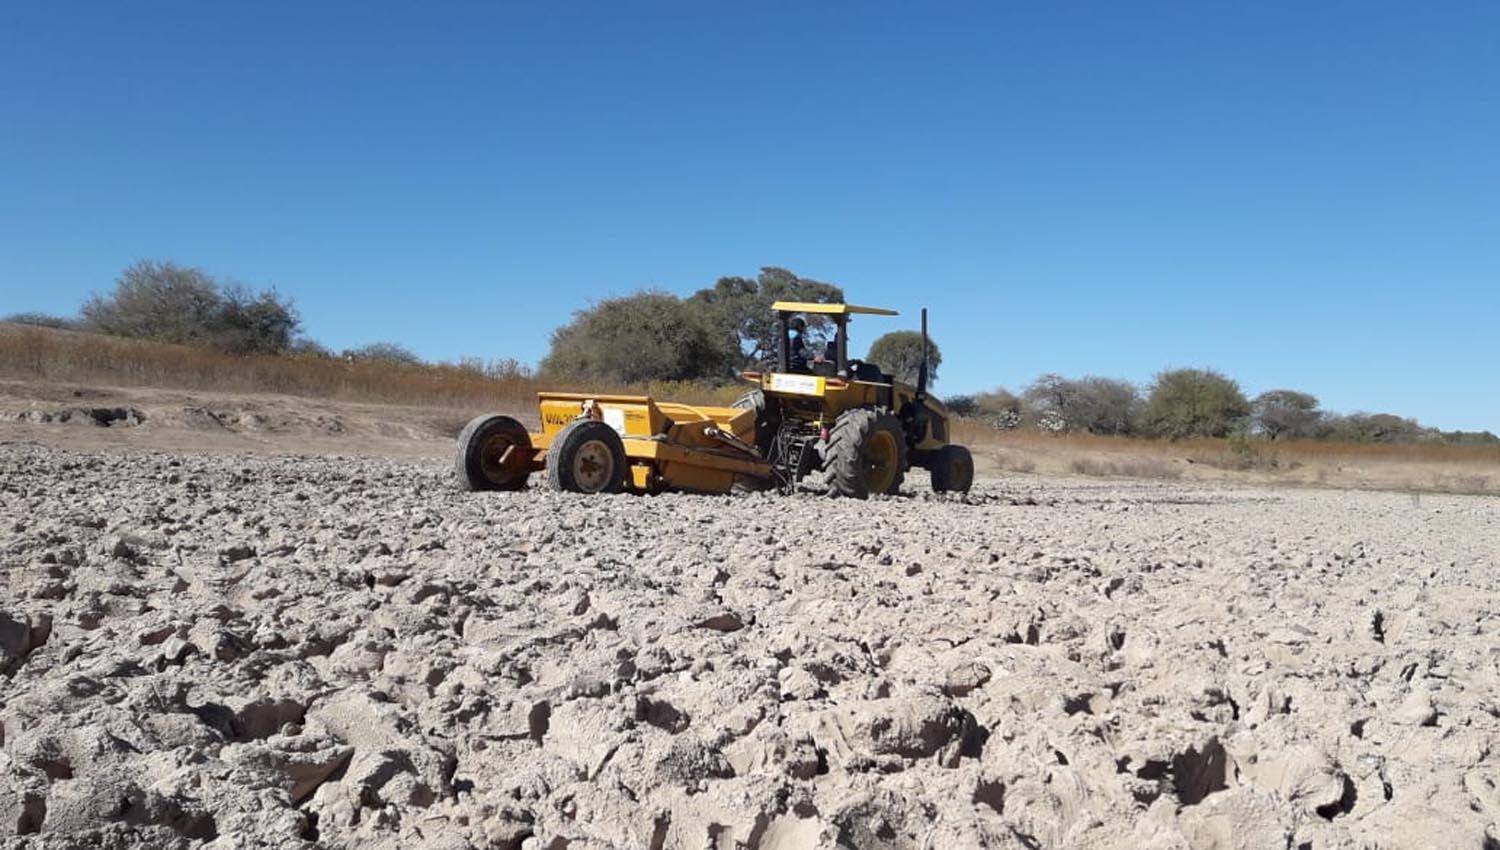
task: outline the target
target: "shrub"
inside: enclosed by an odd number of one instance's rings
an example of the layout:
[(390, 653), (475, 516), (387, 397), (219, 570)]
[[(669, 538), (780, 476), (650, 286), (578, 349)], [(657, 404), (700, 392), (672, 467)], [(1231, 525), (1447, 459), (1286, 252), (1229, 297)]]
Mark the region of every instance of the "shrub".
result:
[(346, 349), (342, 356), (348, 360), (364, 360), (398, 364), (414, 365), (422, 363), (421, 358), (408, 348), (397, 343), (389, 342), (374, 342), (352, 349)]
[(1052, 374), (1040, 376), (1026, 391), (1024, 397), (1040, 427), (1055, 431), (1082, 431), (1105, 435), (1122, 435), (1130, 433), (1140, 407), (1139, 393), (1133, 384), (1120, 380), (1091, 376), (1075, 380)]
[(1161, 372), (1153, 384), (1139, 421), (1140, 430), (1147, 435), (1172, 439), (1199, 437), (1226, 437), (1250, 415), (1250, 406), (1236, 382), (1215, 371), (1206, 369), (1177, 369)]
[(1374, 414), (1358, 412), (1349, 415), (1328, 417), (1319, 432), (1319, 436), (1338, 441), (1383, 443), (1414, 442), (1422, 440), (1436, 440), (1439, 436), (1431, 429), (1425, 428), (1415, 420), (1384, 413)]
[(1442, 438), (1445, 443), (1456, 445), (1495, 445), (1500, 444), (1500, 437), (1489, 431), (1474, 432), (1470, 431), (1451, 431), (1442, 433)]
[(217, 284), (202, 270), (172, 263), (142, 260), (126, 268), (116, 280), (115, 289), (108, 296), (94, 295), (82, 308), (82, 316), (90, 329), (111, 335), (178, 343), (201, 342), (213, 324), (220, 302)]
[(23, 312), (13, 314), (0, 318), (0, 322), (34, 326), (62, 330), (74, 330), (79, 328), (81, 324), (79, 320), (75, 318), (54, 315), (38, 312)]
[(290, 347), (300, 323), (291, 302), (270, 291), (254, 293), (238, 285), (223, 286), (203, 270), (167, 262), (141, 260), (126, 268), (117, 279), (114, 290), (107, 295), (95, 295), (84, 304), (81, 313), (86, 328), (110, 335), (213, 347), (231, 353), (283, 353)]
[(289, 302), (284, 302), (272, 291), (253, 293), (241, 286), (233, 285), (223, 288), (217, 315), (205, 335), (206, 342), (226, 352), (244, 354), (251, 353), (274, 354), (290, 350), (299, 321)]
[(977, 416), (979, 410), (975, 395), (970, 394), (951, 396), (943, 399), (943, 404), (953, 415), (972, 418)]
[(984, 420), (996, 428), (1002, 430), (1010, 430), (1020, 427), (1025, 420), (1027, 409), (1023, 399), (1005, 389), (997, 389), (975, 395), (974, 399), (977, 410), (976, 417)]
[(1242, 425), (1234, 430), (1226, 441), (1226, 446), (1234, 460), (1232, 468), (1241, 469), (1272, 469), (1277, 467), (1278, 461), (1275, 455), (1262, 451), (1261, 447), (1264, 443), (1253, 438), (1248, 428)]
[(451, 364), (453, 368), (476, 375), (503, 380), (529, 380), (534, 377), (532, 369), (514, 358), (505, 358), (493, 359), (486, 361), (482, 357), (462, 357), (456, 364)]

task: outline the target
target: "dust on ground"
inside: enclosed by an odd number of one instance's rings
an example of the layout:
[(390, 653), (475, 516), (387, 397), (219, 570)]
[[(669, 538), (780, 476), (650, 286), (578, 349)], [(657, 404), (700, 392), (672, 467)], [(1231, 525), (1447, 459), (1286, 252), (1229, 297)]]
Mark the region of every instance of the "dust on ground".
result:
[[(914, 473), (903, 497), (854, 502), (813, 497), (581, 496), (544, 492), (461, 494), (445, 461), (133, 449), (65, 450), (25, 442), (0, 444), (0, 778), (0, 831), (24, 847), (693, 848), (965, 848), (1494, 847), (1500, 815), (1498, 646), (1500, 502), (1482, 498), (1010, 477), (984, 477), (969, 498), (933, 497)], [(23, 433), (110, 433), (64, 423)]]

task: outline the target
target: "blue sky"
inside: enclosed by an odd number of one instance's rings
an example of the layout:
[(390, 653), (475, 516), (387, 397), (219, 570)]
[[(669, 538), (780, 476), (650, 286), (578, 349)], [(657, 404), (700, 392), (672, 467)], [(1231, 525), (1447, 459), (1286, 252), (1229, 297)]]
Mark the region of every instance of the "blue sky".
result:
[(913, 324), (924, 303), (946, 358), (940, 392), (1021, 386), (1044, 371), (1149, 380), (1163, 366), (1214, 366), (1253, 392), (1285, 386), (1313, 391), (1332, 409), (1395, 411), (1449, 428), (1500, 428), (1500, 2), (580, 4), (10, 3), (0, 16), (0, 310), (69, 312), (136, 258), (168, 258), (295, 297), (310, 335), (336, 348), (374, 340), (399, 340), (428, 358), (542, 356), (551, 330), (589, 300), (651, 286), (683, 293), (772, 264), (843, 285), (853, 300), (902, 308), (902, 319), (862, 323), (854, 339)]

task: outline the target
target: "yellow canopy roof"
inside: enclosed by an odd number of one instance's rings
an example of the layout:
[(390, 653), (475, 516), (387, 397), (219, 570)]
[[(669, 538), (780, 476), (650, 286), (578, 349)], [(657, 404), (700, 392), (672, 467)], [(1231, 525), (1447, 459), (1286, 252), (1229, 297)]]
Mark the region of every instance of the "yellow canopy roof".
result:
[(794, 312), (833, 315), (864, 314), (888, 316), (895, 316), (900, 314), (896, 311), (882, 308), (853, 305), (778, 301), (772, 304), (773, 310), (785, 312)]

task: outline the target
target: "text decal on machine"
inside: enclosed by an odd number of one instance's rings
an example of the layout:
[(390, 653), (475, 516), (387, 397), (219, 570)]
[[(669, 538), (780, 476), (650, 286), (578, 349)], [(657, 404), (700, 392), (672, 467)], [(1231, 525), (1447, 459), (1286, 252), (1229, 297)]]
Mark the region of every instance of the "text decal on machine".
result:
[(812, 395), (819, 395), (822, 391), (823, 378), (816, 376), (798, 375), (777, 373), (770, 376), (770, 384), (769, 388), (773, 391)]

